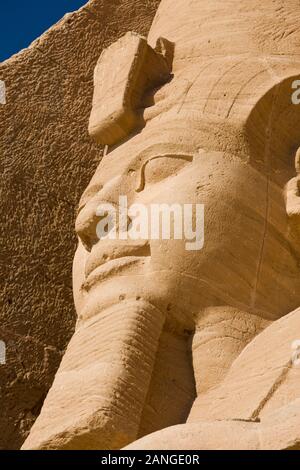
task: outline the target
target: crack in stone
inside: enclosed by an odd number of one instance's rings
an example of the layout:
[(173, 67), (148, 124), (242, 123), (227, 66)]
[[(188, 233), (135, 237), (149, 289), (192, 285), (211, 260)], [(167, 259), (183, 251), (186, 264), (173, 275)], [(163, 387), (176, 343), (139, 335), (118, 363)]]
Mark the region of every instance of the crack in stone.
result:
[(271, 387), (266, 395), (260, 402), (258, 406), (253, 412), (250, 418), (252, 420), (254, 420), (258, 418), (260, 413), (273, 396), (275, 393), (284, 382), (286, 379), (288, 374), (292, 367), (292, 359), (290, 359), (287, 364), (283, 367), (283, 369), (280, 374)]

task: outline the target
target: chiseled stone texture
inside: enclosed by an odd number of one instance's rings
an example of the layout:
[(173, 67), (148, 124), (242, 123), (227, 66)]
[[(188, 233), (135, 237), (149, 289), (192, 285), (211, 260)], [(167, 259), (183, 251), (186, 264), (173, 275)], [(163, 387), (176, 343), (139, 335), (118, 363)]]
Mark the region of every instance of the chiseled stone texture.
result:
[(77, 12), (69, 14), (28, 48), (0, 65), (0, 80), (5, 81), (7, 105), (0, 105), (1, 200), (1, 295), (0, 339), (7, 343), (7, 364), (0, 366), (0, 449), (15, 449), (21, 446), (38, 414), (66, 346), (73, 332), (75, 321), (72, 292), (71, 266), (77, 240), (73, 232), (76, 206), (82, 193), (102, 156), (102, 148), (93, 143), (88, 135), (87, 124), (92, 102), (94, 68), (102, 50), (130, 30), (146, 35), (160, 0), (92, 0)]

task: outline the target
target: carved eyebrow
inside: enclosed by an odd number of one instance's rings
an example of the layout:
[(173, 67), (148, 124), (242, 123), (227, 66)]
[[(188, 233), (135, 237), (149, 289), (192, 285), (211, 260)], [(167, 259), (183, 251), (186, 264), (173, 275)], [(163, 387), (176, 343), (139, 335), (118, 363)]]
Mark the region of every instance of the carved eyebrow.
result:
[(162, 158), (172, 158), (179, 159), (187, 161), (192, 162), (194, 158), (194, 154), (182, 153), (174, 154), (173, 152), (171, 153), (167, 153), (154, 156), (150, 158), (146, 161), (143, 164), (140, 170), (140, 181), (139, 185), (136, 189), (135, 192), (140, 192), (144, 189), (145, 185), (145, 170), (148, 163), (154, 160)]

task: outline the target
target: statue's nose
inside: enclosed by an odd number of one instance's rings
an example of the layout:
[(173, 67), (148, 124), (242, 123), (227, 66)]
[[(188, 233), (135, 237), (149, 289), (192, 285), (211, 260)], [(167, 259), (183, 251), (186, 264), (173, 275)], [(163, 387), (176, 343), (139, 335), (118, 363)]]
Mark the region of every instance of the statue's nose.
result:
[(84, 246), (90, 252), (92, 248), (99, 240), (97, 233), (97, 224), (101, 221), (101, 216), (97, 216), (97, 210), (99, 203), (98, 197), (95, 196), (84, 206), (78, 215), (76, 221), (75, 225), (75, 229), (77, 234)]
[(122, 224), (122, 230), (127, 231), (130, 227), (131, 220), (128, 216), (126, 221), (120, 221), (119, 213), (120, 197), (127, 200), (128, 192), (126, 177), (119, 175), (112, 179), (101, 189), (90, 197), (80, 210), (75, 223), (75, 229), (78, 236), (87, 250), (91, 251), (92, 247), (96, 244), (109, 233), (109, 231), (115, 230), (116, 233), (121, 222)]

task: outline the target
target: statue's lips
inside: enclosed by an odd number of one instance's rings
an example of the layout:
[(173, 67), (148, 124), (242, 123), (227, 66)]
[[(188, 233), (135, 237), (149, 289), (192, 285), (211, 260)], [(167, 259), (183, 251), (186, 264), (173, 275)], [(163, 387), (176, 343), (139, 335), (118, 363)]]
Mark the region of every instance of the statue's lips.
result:
[(94, 269), (87, 277), (85, 281), (82, 286), (83, 289), (88, 290), (94, 285), (107, 278), (121, 273), (125, 268), (129, 268), (138, 264), (144, 264), (149, 257), (147, 256), (126, 256), (116, 259), (110, 260)]
[(131, 241), (131, 242), (119, 240), (114, 241), (110, 240), (100, 240), (93, 248), (86, 261), (85, 272), (85, 277), (88, 278), (93, 271), (111, 262), (111, 261), (120, 260), (124, 258), (128, 258), (132, 261), (134, 257), (150, 257), (150, 248), (148, 240)]

